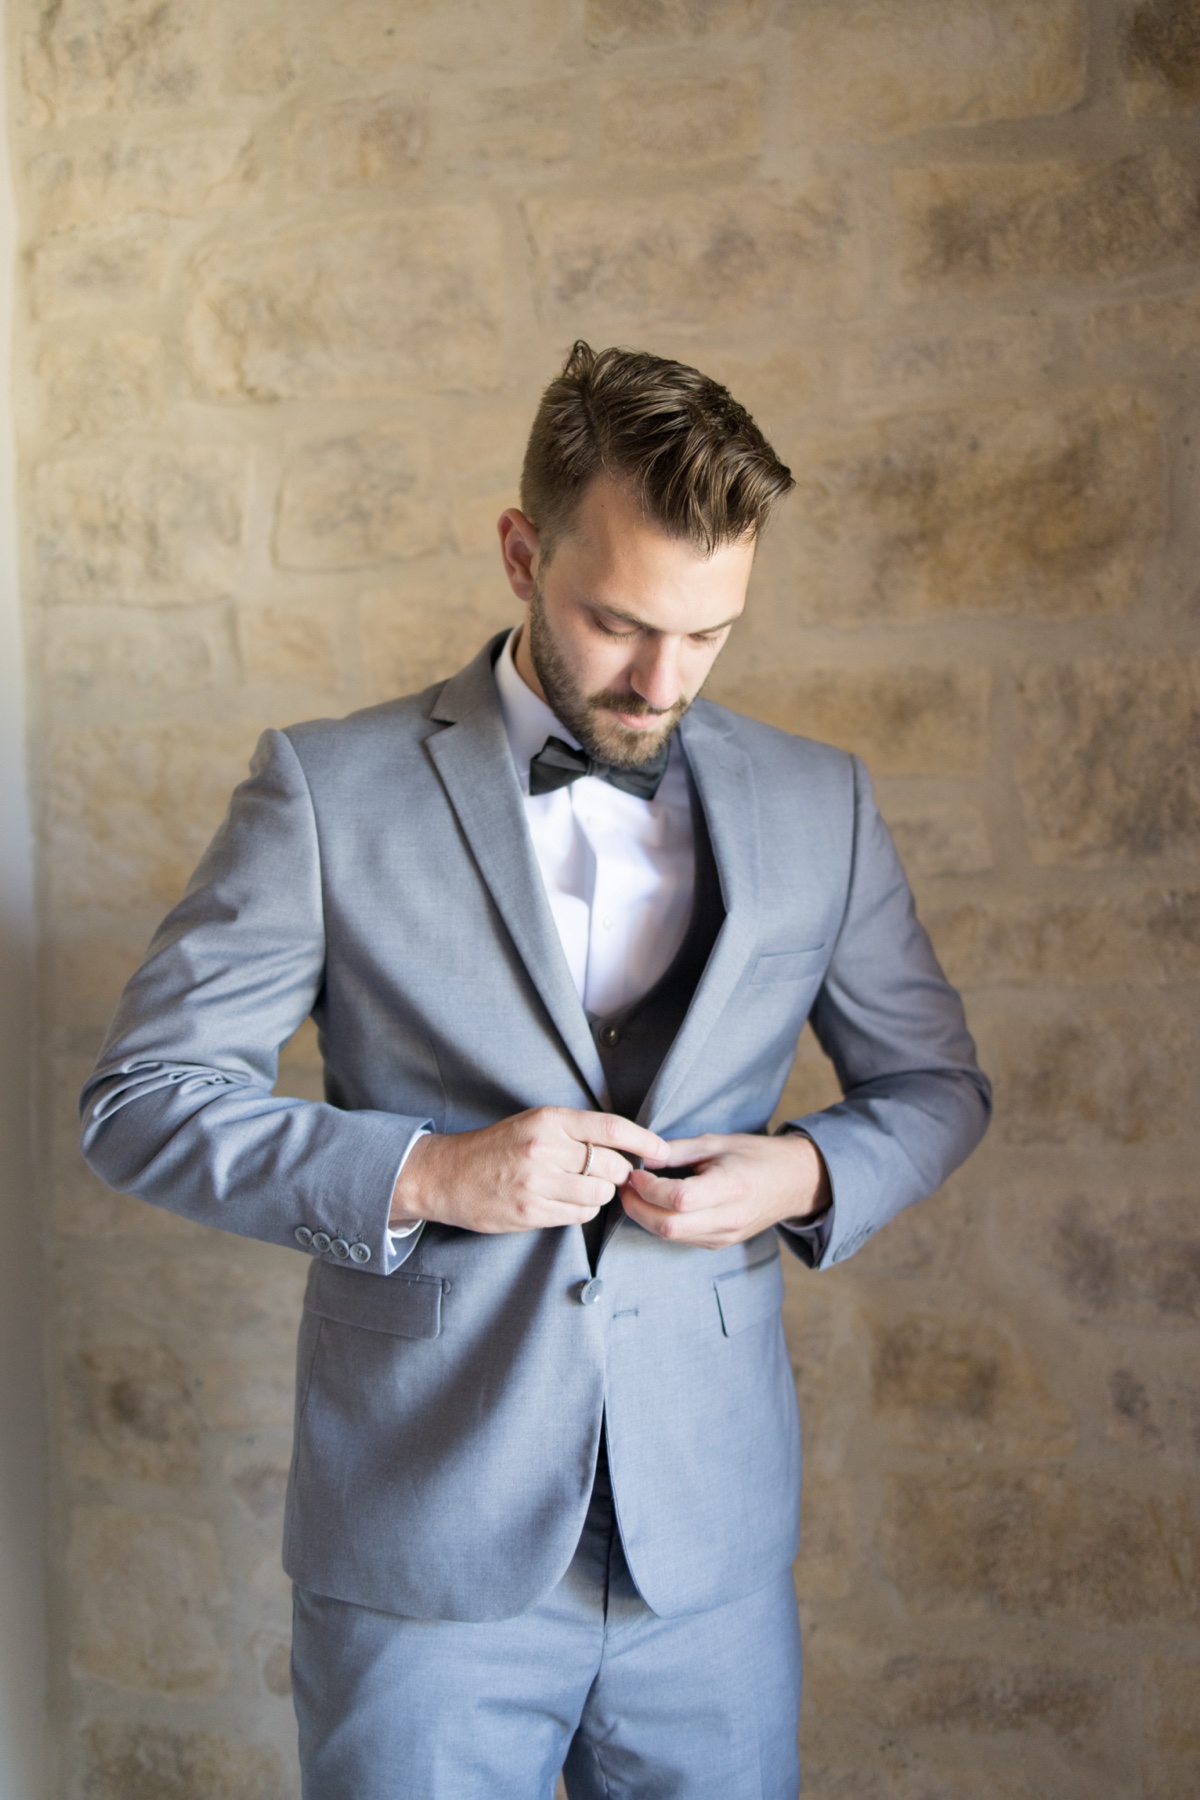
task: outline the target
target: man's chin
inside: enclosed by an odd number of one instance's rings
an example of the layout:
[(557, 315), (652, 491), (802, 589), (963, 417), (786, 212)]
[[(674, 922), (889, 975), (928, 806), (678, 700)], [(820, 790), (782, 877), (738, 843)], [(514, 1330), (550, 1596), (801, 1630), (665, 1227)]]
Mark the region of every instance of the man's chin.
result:
[(678, 724), (678, 718), (672, 718), (667, 724), (659, 723), (641, 730), (621, 726), (609, 717), (601, 721), (593, 719), (591, 733), (596, 748), (591, 752), (614, 767), (635, 768), (652, 760), (660, 751)]

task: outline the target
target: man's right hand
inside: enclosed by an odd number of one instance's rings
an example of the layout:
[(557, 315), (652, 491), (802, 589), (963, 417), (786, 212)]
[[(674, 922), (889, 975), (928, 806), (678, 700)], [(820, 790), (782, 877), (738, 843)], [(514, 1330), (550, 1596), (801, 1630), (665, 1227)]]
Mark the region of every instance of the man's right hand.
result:
[[(393, 1188), (390, 1224), (400, 1226), (419, 1220), (447, 1224), (482, 1233), (516, 1232), (583, 1223), (593, 1218), (630, 1177), (633, 1156), (665, 1162), (668, 1148), (660, 1137), (617, 1115), (541, 1106), (478, 1130), (425, 1136), (414, 1145)], [(594, 1147), (588, 1176), (583, 1175), (590, 1145)]]

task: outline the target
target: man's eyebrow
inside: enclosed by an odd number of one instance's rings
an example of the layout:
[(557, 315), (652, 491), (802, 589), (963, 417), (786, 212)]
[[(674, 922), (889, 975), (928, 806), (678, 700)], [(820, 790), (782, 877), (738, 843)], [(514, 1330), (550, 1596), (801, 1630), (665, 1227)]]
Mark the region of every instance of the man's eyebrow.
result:
[[(650, 625), (645, 621), (616, 607), (589, 597), (585, 602), (593, 611), (646, 631), (656, 632), (660, 629)], [(737, 622), (742, 615), (740, 613), (720, 623), (704, 627), (697, 631), (686, 635), (713, 635)]]

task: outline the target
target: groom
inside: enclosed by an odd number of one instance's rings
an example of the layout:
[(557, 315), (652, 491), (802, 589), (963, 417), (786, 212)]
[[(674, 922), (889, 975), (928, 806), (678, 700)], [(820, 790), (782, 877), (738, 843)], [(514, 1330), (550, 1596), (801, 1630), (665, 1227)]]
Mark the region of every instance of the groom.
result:
[[(347, 718), (268, 732), (216, 838), (125, 993), (83, 1102), (85, 1154), (110, 1183), (215, 1226), (292, 1247), (312, 1259), (298, 1351), (297, 1427), (283, 1552), (295, 1593), (293, 1672), (306, 1800), (548, 1800), (561, 1766), (573, 1800), (794, 1800), (800, 1663), (791, 1567), (797, 1544), (800, 1435), (783, 1329), (780, 1247), (817, 1269), (842, 1261), (901, 1208), (935, 1188), (980, 1139), (990, 1104), (958, 999), (938, 969), (860, 762), (696, 698), (744, 606), (757, 540), (792, 479), (743, 408), (699, 371), (649, 355), (577, 345), (541, 400), (515, 506), (498, 523), (506, 577), (527, 615), (447, 683)], [(767, 1134), (804, 1022), (810, 1019), (840, 1078), (843, 1101)], [(310, 1012), (322, 1035), (325, 1104), (274, 1096), (277, 1049)]]

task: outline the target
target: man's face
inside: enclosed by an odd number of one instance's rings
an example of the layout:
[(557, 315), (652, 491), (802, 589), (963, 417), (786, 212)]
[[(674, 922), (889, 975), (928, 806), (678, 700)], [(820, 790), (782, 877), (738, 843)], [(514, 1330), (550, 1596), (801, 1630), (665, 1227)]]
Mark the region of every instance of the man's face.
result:
[(597, 477), (586, 490), (571, 530), (560, 539), (548, 563), (543, 562), (533, 528), (520, 512), (506, 513), (499, 524), (510, 581), (529, 606), (528, 628), (522, 632), (516, 654), (518, 671), (592, 756), (618, 766), (634, 767), (650, 759), (667, 739), (700, 690), (734, 622), (742, 613), (755, 550), (752, 540), (722, 547), (707, 558), (645, 518), (636, 497), (607, 477)]

